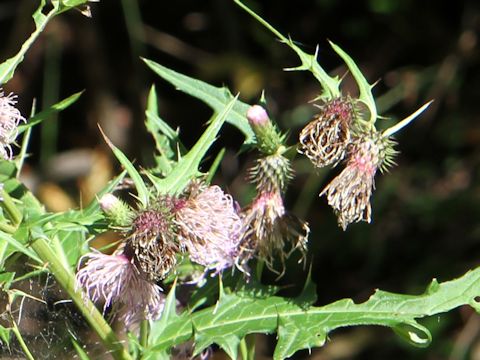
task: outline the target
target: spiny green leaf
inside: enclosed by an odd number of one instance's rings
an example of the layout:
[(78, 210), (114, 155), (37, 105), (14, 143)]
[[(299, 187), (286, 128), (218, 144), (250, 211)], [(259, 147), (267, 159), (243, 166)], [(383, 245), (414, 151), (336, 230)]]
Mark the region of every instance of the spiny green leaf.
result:
[(150, 351), (166, 351), (172, 346), (188, 339), (194, 328), (194, 338), (197, 344), (197, 352), (213, 343), (230, 348), (232, 344), (250, 333), (278, 333), (278, 342), (273, 359), (285, 359), (297, 351), (323, 345), (329, 332), (341, 327), (363, 325), (377, 325), (389, 327), (412, 344), (418, 346), (427, 346), (431, 340), (431, 335), (428, 329), (418, 323), (417, 319), (449, 311), (462, 305), (470, 305), (480, 312), (480, 306), (475, 299), (480, 293), (480, 267), (454, 280), (441, 283), (434, 280), (422, 295), (403, 295), (378, 290), (364, 303), (356, 304), (350, 299), (344, 299), (322, 307), (306, 307), (295, 299), (287, 299), (275, 296), (264, 298), (241, 296), (234, 294), (223, 293), (216, 305), (194, 313), (187, 317), (170, 321), (161, 333), (156, 333), (155, 341), (150, 343)]
[(23, 61), (24, 55), (44, 29), (47, 24), (57, 13), (58, 7), (58, 3), (53, 3), (53, 7), (46, 15), (42, 12), (46, 6), (46, 1), (42, 0), (39, 6), (32, 16), (35, 23), (36, 28), (29, 38), (24, 42), (21, 48), (17, 54), (11, 58), (0, 64), (0, 85), (4, 84), (11, 79), (17, 66)]
[(335, 98), (340, 96), (340, 91), (339, 89), (340, 81), (338, 77), (330, 77), (326, 72), (319, 64), (316, 59), (317, 57), (317, 52), (313, 55), (307, 53), (301, 50), (291, 39), (284, 36), (265, 20), (245, 5), (239, 0), (234, 0), (234, 2), (247, 12), (270, 31), (295, 52), (300, 59), (302, 64), (295, 68), (290, 68), (285, 70), (293, 70), (310, 71), (319, 82), (323, 88), (323, 94), (319, 97), (329, 99)]
[(359, 100), (363, 102), (368, 108), (370, 113), (369, 115), (370, 117), (369, 122), (373, 124), (376, 120), (378, 115), (376, 106), (375, 101), (373, 95), (371, 91), (374, 85), (370, 85), (356, 64), (350, 56), (337, 45), (330, 41), (330, 44), (337, 54), (344, 60), (356, 81), (357, 85), (359, 88)]
[(199, 171), (198, 169), (201, 162), (206, 153), (215, 140), (218, 133), (230, 112), (237, 102), (237, 97), (234, 97), (218, 115), (212, 121), (197, 142), (185, 156), (181, 158), (166, 178), (162, 179), (157, 179), (155, 182), (155, 187), (163, 193), (174, 194), (180, 192), (189, 182), (194, 177), (198, 175)]
[[(193, 332), (192, 323), (188, 320), (188, 316), (186, 312), (179, 316), (176, 310), (177, 303), (175, 293), (176, 285), (176, 281), (175, 281), (166, 299), (161, 318), (157, 321), (151, 322), (148, 344), (155, 344), (166, 334), (172, 334), (172, 330), (177, 343), (182, 343), (186, 341), (191, 337)], [(168, 348), (164, 348), (163, 351), (155, 351), (151, 352), (147, 348), (144, 354), (144, 360), (165, 359), (169, 359)], [(169, 327), (169, 324), (174, 322), (180, 324), (182, 334), (178, 339), (174, 334), (176, 330), (173, 328)], [(186, 327), (181, 326), (185, 323)]]
[[(146, 64), (156, 73), (161, 77), (172, 84), (179, 90), (199, 99), (207, 104), (217, 113), (221, 112), (226, 105), (234, 98), (227, 88), (219, 88), (198, 80), (179, 73), (148, 59), (143, 59)], [(246, 112), (250, 106), (240, 101), (236, 100), (231, 111), (227, 117), (226, 121), (237, 127), (246, 136), (245, 143), (254, 143), (254, 134), (250, 127), (246, 118)]]

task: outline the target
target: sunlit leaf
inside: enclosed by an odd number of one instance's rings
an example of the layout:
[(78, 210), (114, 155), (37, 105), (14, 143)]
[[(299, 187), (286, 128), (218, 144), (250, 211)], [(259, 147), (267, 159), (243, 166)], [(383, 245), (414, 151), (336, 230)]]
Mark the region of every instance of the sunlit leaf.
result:
[(249, 333), (270, 333), (277, 332), (278, 340), (273, 359), (285, 359), (300, 350), (321, 346), (325, 343), (329, 332), (341, 327), (364, 325), (377, 325), (389, 327), (413, 345), (421, 347), (429, 345), (432, 336), (427, 328), (418, 323), (417, 319), (449, 311), (463, 305), (469, 305), (479, 312), (480, 306), (476, 300), (480, 293), (480, 267), (454, 280), (441, 283), (434, 280), (422, 295), (403, 295), (378, 290), (364, 303), (356, 304), (350, 299), (345, 299), (320, 307), (305, 307), (303, 301), (272, 296), (268, 297), (250, 297), (233, 293), (223, 294), (214, 306), (180, 318), (172, 318), (154, 335), (149, 352), (166, 351), (174, 345), (185, 341), (192, 336), (197, 346), (197, 352), (214, 343), (229, 348)]
[[(199, 99), (207, 104), (217, 113), (221, 112), (227, 104), (231, 102), (234, 97), (226, 87), (219, 88), (177, 72), (155, 62), (147, 59), (143, 59), (150, 68), (161, 77), (172, 84), (179, 90)], [(250, 105), (244, 103), (236, 99), (231, 111), (228, 115), (226, 121), (237, 127), (246, 136), (245, 143), (254, 143), (254, 134), (250, 127), (246, 118), (246, 113)]]

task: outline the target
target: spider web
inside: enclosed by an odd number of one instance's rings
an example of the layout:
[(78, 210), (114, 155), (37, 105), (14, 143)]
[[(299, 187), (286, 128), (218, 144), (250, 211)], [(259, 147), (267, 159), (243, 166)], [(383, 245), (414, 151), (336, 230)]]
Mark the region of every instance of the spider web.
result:
[[(17, 297), (11, 305), (11, 313), (29, 350), (35, 359), (41, 360), (54, 359), (79, 359), (72, 343), (72, 338), (82, 347), (92, 359), (111, 359), (100, 343), (95, 333), (91, 330), (86, 322), (66, 293), (61, 289), (51, 275), (42, 274), (42, 275), (27, 279), (14, 284), (13, 288), (23, 291), (33, 297)], [(5, 360), (22, 359), (26, 358), (24, 353), (16, 337), (11, 332), (10, 343), (6, 344), (0, 340), (0, 359)], [(3, 309), (6, 305), (6, 297), (0, 300)]]

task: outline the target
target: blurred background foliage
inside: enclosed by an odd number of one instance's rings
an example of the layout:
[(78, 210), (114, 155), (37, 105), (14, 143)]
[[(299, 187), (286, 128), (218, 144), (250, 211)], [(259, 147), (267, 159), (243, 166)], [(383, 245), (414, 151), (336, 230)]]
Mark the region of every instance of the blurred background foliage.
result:
[[(307, 160), (297, 157), (294, 164), (297, 175), (287, 194), (287, 207), (311, 223), (310, 250), (313, 280), (318, 284), (318, 306), (347, 296), (362, 302), (377, 288), (395, 292), (419, 294), (434, 276), (443, 282), (477, 266), (480, 252), (480, 117), (480, 52), (480, 3), (474, 0), (466, 1), (361, 0), (357, 1), (304, 0), (295, 2), (261, 1), (247, 3), (280, 31), (291, 36), (309, 53), (319, 44), (319, 61), (326, 70), (344, 76), (344, 91), (355, 95), (356, 90), (341, 61), (328, 46), (327, 38), (342, 46), (360, 65), (370, 82), (379, 81), (374, 90), (385, 125), (405, 116), (430, 99), (436, 100), (426, 113), (398, 135), (398, 166), (377, 178), (373, 202), (373, 224), (352, 224), (345, 233), (338, 228), (333, 213), (318, 193), (337, 171), (314, 170)], [(92, 19), (71, 11), (53, 20), (4, 90), (18, 93), (22, 114), (28, 115), (35, 98), (38, 110), (84, 88), (82, 98), (73, 106), (34, 130), (30, 151), (31, 155), (22, 177), (49, 209), (56, 212), (88, 203), (119, 168), (96, 128), (99, 123), (113, 142), (141, 166), (151, 166), (153, 145), (143, 126), (146, 95), (152, 83), (158, 88), (160, 116), (174, 127), (180, 127), (182, 141), (189, 147), (200, 135), (211, 112), (204, 104), (179, 92), (153, 74), (139, 59), (144, 57), (217, 86), (226, 85), (244, 101), (255, 104), (265, 90), (269, 113), (289, 135), (293, 145), (301, 128), (316, 111), (311, 101), (321, 91), (310, 73), (282, 72), (282, 68), (299, 65), (295, 55), (229, 0), (181, 0), (172, 4), (155, 0), (103, 0), (92, 5)], [(435, 338), (428, 349), (417, 349), (405, 344), (387, 329), (359, 328), (336, 331), (324, 348), (301, 354), (299, 358), (328, 359), (480, 359), (480, 317), (467, 307), (426, 321)], [(251, 199), (252, 189), (245, 181), (245, 171), (253, 159), (253, 153), (237, 153), (244, 138), (237, 130), (227, 124), (213, 150), (226, 149), (226, 154), (214, 182), (225, 186), (243, 206)], [(29, 0), (5, 0), (0, 3), (1, 60), (13, 55), (32, 29), (31, 14), (37, 2)], [(285, 286), (284, 295), (296, 295), (306, 274), (293, 258), (286, 276), (280, 280)], [(267, 338), (259, 337), (259, 358), (269, 359), (272, 349)], [(265, 282), (274, 281), (274, 275), (265, 274)], [(97, 239), (97, 246), (109, 240)]]

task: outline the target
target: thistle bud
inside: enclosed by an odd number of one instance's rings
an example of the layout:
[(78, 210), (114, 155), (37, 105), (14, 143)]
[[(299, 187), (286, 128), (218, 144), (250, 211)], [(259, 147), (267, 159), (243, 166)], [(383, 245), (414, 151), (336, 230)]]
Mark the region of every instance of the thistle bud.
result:
[(264, 108), (258, 105), (254, 105), (247, 110), (247, 118), (250, 125), (255, 134), (257, 141), (256, 145), (261, 152), (268, 155), (276, 153), (279, 148), (283, 145), (284, 139), (270, 119)]
[(128, 205), (112, 194), (108, 193), (99, 198), (99, 203), (100, 207), (106, 216), (113, 226), (117, 226), (124, 227), (129, 225), (132, 221), (134, 215), (132, 209)]
[(292, 177), (292, 171), (289, 160), (285, 157), (281, 155), (274, 154), (256, 159), (256, 164), (249, 170), (248, 179), (251, 183), (255, 184), (258, 192), (270, 192), (277, 191), (284, 192), (288, 183)]
[(351, 99), (347, 98), (337, 98), (327, 102), (320, 108), (321, 110), (307, 126), (301, 131), (299, 139), (300, 143), (300, 147), (298, 151), (308, 157), (315, 166), (320, 168), (331, 165), (335, 166), (345, 157), (347, 150), (347, 145), (351, 142), (350, 128), (354, 118), (354, 108)]

